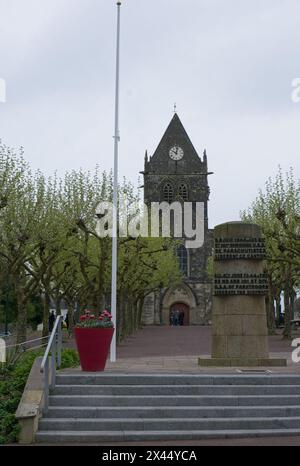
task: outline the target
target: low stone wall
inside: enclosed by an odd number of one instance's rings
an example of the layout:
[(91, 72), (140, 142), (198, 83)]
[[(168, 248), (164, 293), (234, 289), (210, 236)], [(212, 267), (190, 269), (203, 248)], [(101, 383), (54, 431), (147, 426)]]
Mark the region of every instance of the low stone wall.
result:
[(40, 371), (42, 356), (35, 359), (32, 367), (18, 407), (16, 412), (16, 416), (21, 426), (21, 430), (19, 438), (19, 443), (24, 444), (32, 444), (35, 440), (35, 434), (38, 428), (38, 423), (42, 413), (43, 403), (43, 375)]

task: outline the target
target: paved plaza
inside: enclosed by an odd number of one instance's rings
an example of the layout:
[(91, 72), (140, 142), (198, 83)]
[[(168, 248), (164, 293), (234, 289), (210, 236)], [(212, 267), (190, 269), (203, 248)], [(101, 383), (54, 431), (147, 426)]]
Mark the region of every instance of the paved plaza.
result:
[[(127, 372), (174, 372), (192, 373), (219, 372), (236, 372), (236, 368), (200, 368), (197, 363), (198, 356), (210, 355), (211, 337), (211, 327), (207, 326), (188, 326), (184, 327), (154, 326), (142, 328), (135, 336), (129, 338), (120, 345), (117, 350), (117, 361), (114, 363), (107, 362), (106, 370), (110, 371)], [(282, 336), (279, 334), (274, 336), (269, 336), (269, 348), (271, 357), (285, 357), (288, 362), (287, 367), (279, 368), (260, 368), (257, 370), (270, 370), (273, 372), (300, 372), (300, 364), (296, 364), (292, 362), (291, 357), (292, 349), (290, 341), (282, 340)], [(254, 371), (254, 367), (248, 369)], [(300, 335), (295, 333), (295, 337)]]
[[(117, 347), (117, 360), (114, 364), (108, 360), (105, 371), (114, 372), (137, 373), (141, 372), (178, 373), (236, 373), (238, 368), (227, 367), (219, 368), (207, 368), (198, 366), (198, 356), (210, 356), (211, 340), (211, 326), (188, 326), (184, 327), (156, 326), (149, 326), (139, 330), (136, 335), (128, 338)], [(273, 336), (269, 336), (269, 344), (270, 358), (287, 358), (287, 367), (279, 367), (241, 368), (241, 370), (249, 370), (250, 372), (267, 370), (273, 373), (285, 372), (290, 373), (300, 373), (300, 364), (293, 363), (291, 359), (292, 350), (291, 341), (287, 340), (283, 340), (280, 331), (278, 334)], [(75, 340), (65, 342), (65, 346), (71, 347), (75, 347)], [(293, 338), (300, 337), (299, 331), (294, 333)]]

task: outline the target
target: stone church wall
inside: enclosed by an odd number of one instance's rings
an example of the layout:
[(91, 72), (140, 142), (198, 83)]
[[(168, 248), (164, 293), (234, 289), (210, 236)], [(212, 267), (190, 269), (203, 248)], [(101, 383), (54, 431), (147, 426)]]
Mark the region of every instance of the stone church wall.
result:
[[(181, 284), (174, 289), (165, 289), (148, 295), (145, 299), (142, 320), (143, 325), (169, 325), (170, 308), (177, 303), (189, 307), (189, 325), (205, 325), (210, 322), (212, 299), (212, 292), (206, 268), (208, 257), (212, 254), (213, 232), (208, 227), (208, 204), (209, 196), (207, 156), (206, 151), (204, 151), (202, 160), (198, 155), (177, 114), (175, 113), (158, 146), (153, 155), (149, 159), (147, 151), (145, 156), (143, 176), (144, 180), (144, 202), (148, 205), (152, 202), (190, 202), (195, 203), (201, 201), (204, 205), (204, 244), (199, 248), (185, 250), (187, 259), (181, 267), (182, 271), (186, 276)], [(181, 158), (177, 159), (172, 158), (172, 150), (176, 147), (182, 151)], [(196, 209), (194, 203), (193, 210), (193, 225), (196, 225)], [(180, 190), (181, 185), (186, 189), (186, 199)], [(186, 238), (183, 232), (182, 240), (183, 246)], [(166, 185), (168, 188), (165, 194)]]
[(145, 299), (142, 320), (142, 325), (169, 325), (169, 314), (171, 306), (176, 303), (183, 303), (190, 307), (190, 325), (209, 325), (211, 320), (212, 294), (212, 285), (209, 283), (202, 283), (196, 282), (194, 283), (184, 283), (176, 288), (174, 289), (164, 289), (159, 292), (149, 294)]

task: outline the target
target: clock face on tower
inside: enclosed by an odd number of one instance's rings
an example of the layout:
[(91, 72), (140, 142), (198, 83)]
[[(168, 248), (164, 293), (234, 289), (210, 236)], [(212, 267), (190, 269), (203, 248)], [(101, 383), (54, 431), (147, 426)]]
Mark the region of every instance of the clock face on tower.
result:
[(182, 159), (184, 154), (184, 152), (183, 150), (180, 146), (176, 145), (175, 145), (170, 149), (169, 154), (170, 158), (173, 160), (177, 161)]

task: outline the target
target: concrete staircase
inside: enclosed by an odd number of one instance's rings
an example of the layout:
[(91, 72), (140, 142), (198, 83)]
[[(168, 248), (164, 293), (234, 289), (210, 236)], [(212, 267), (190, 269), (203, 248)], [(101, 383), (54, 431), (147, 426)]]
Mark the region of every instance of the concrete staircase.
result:
[(172, 374), (121, 374), (103, 373), (99, 374), (66, 372), (57, 375), (57, 385), (50, 397), (50, 405), (48, 415), (41, 419), (36, 437), (36, 443), (96, 443), (158, 440), (175, 440), (236, 437), (276, 436), (300, 435), (300, 375), (254, 374), (206, 375)]

